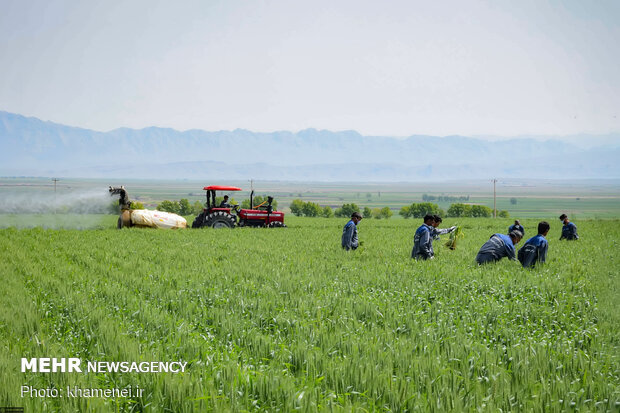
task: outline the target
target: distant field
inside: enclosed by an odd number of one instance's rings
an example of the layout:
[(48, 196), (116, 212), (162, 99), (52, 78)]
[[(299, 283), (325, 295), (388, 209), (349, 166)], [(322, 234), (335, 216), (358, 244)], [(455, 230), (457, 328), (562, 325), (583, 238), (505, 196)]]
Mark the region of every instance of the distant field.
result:
[[(460, 224), (466, 236), (452, 252), (437, 241), (434, 262), (416, 262), (409, 259), (413, 234), (420, 220), (363, 220), (359, 229), (363, 247), (348, 254), (338, 246), (344, 219), (287, 218), (288, 229), (178, 230), (111, 229), (115, 216), (104, 216), (111, 221), (107, 229), (82, 230), (0, 229), (2, 292), (0, 300), (0, 406), (22, 406), (26, 412), (45, 411), (133, 412), (266, 411), (616, 411), (620, 408), (619, 271), (617, 241), (620, 237), (620, 220), (578, 221), (581, 241), (559, 242), (560, 222), (552, 221), (548, 264), (530, 272), (509, 261), (478, 268), (473, 261), (477, 250), (493, 232), (505, 232), (511, 219), (446, 219), (445, 225)], [(85, 361), (188, 361), (186, 373), (20, 373), (20, 357), (77, 357)], [(39, 388), (117, 388), (129, 385), (145, 390), (141, 396), (110, 398), (70, 398), (20, 397), (23, 385)], [(534, 235), (537, 219), (524, 219), (526, 236)]]
[[(270, 194), (277, 200), (280, 208), (285, 210), (293, 199), (316, 202), (323, 206), (339, 207), (344, 203), (354, 202), (362, 208), (366, 206), (371, 208), (388, 206), (395, 211), (395, 218), (399, 218), (397, 213), (400, 208), (413, 202), (422, 202), (422, 195), (469, 196), (469, 203), (482, 204), (493, 208), (493, 187), (491, 182), (415, 183), (397, 183), (379, 184), (263, 182), (254, 181), (255, 194)], [(577, 219), (596, 218), (620, 218), (620, 180), (586, 181), (573, 182), (555, 181), (497, 182), (497, 210), (507, 210), (514, 218), (536, 217), (555, 218), (564, 212)], [(239, 186), (243, 191), (231, 194), (237, 202), (249, 198), (250, 182), (171, 181), (117, 180), (82, 180), (62, 179), (57, 182), (56, 194), (60, 196), (66, 192), (86, 191), (99, 187), (103, 193), (109, 185), (125, 185), (132, 199), (142, 202), (151, 209), (164, 199), (175, 200), (186, 198), (192, 203), (205, 200), (203, 186), (211, 184), (225, 184)], [(51, 179), (1, 178), (0, 183), (0, 197), (9, 197), (15, 194), (35, 199), (44, 195), (54, 195), (54, 186)], [(446, 211), (451, 202), (437, 202)], [(516, 198), (516, 204), (511, 203), (512, 198)], [(2, 213), (2, 204), (0, 200), (0, 213)]]

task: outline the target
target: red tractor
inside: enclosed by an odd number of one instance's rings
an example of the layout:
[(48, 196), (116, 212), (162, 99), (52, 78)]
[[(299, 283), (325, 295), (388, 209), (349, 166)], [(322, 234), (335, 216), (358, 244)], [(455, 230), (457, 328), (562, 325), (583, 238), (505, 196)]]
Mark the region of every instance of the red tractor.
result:
[(240, 209), (238, 205), (216, 205), (216, 191), (241, 191), (241, 188), (229, 186), (207, 186), (202, 189), (207, 190), (206, 195), (207, 200), (204, 210), (195, 219), (191, 228), (213, 227), (211, 228), (233, 228), (236, 226), (241, 226), (268, 227), (272, 228), (281, 227), (287, 227), (284, 223), (284, 213), (279, 211), (274, 211), (272, 206), (273, 198), (269, 196), (267, 201), (255, 207), (253, 205), (253, 190), (250, 195), (250, 209)]

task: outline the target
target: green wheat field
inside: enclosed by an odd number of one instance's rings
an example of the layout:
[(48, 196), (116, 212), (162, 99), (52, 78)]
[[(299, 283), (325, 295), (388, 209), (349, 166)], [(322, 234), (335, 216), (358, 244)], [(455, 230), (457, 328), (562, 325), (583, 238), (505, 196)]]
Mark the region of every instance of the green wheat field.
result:
[[(0, 228), (0, 271), (2, 275), (0, 325), (0, 406), (23, 407), (25, 412), (71, 412), (146, 411), (151, 412), (254, 411), (436, 411), (618, 411), (620, 407), (619, 260), (620, 220), (575, 220), (581, 239), (576, 242), (559, 241), (561, 222), (551, 221), (548, 261), (543, 267), (528, 271), (508, 260), (478, 268), (473, 261), (478, 249), (495, 231), (505, 233), (512, 219), (445, 219), (442, 226), (461, 225), (465, 235), (453, 252), (444, 246), (447, 236), (435, 243), (436, 259), (430, 263), (410, 260), (413, 235), (420, 219), (362, 220), (358, 231), (364, 246), (347, 254), (339, 246), (344, 219), (299, 218), (286, 215), (287, 229), (180, 230), (113, 229), (116, 217), (106, 215), (96, 229)], [(72, 357), (95, 361), (187, 361), (185, 373), (21, 373), (21, 357)], [(143, 389), (142, 396), (110, 398), (22, 397), (21, 386), (37, 388), (123, 388), (129, 385)], [(523, 219), (527, 238), (535, 235), (538, 218)]]

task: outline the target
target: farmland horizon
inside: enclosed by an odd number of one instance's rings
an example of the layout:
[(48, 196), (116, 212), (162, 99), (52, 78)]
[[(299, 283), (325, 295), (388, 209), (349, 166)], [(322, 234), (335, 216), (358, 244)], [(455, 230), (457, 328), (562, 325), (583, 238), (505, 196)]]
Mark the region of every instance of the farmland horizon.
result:
[[(0, 178), (0, 215), (21, 209), (30, 213), (36, 213), (47, 205), (62, 205), (65, 210), (89, 211), (83, 200), (79, 206), (63, 200), (84, 199), (96, 189), (101, 193), (93, 199), (91, 210), (101, 207), (102, 196), (107, 196), (107, 187), (124, 185), (133, 201), (140, 201), (147, 209), (154, 209), (164, 200), (176, 201), (185, 198), (192, 204), (205, 202), (205, 192), (202, 188), (208, 185), (231, 185), (241, 188), (241, 191), (228, 193), (237, 203), (249, 198), (251, 189), (255, 189), (255, 195), (270, 195), (274, 197), (280, 209), (290, 214), (289, 206), (294, 199), (316, 203), (323, 207), (339, 208), (346, 203), (354, 203), (363, 208), (378, 208), (389, 207), (394, 213), (394, 218), (400, 219), (398, 213), (401, 208), (415, 202), (425, 202), (429, 200), (446, 211), (454, 201), (493, 207), (493, 180), (459, 180), (440, 182), (326, 182), (259, 180), (254, 179), (238, 180), (194, 180), (102, 179), (85, 179), (54, 177), (37, 178), (13, 177)], [(620, 218), (620, 179), (574, 180), (506, 180), (498, 179), (496, 183), (496, 205), (498, 211), (507, 211), (511, 217), (555, 218), (564, 212), (576, 218), (583, 219)], [(467, 201), (456, 201), (458, 197)]]

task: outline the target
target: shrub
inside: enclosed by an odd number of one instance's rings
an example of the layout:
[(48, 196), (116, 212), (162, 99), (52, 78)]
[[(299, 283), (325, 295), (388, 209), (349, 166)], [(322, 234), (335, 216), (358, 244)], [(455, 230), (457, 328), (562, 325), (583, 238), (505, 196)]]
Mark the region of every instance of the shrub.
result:
[(142, 202), (138, 201), (131, 201), (131, 209), (138, 210), (145, 209), (145, 208)]

